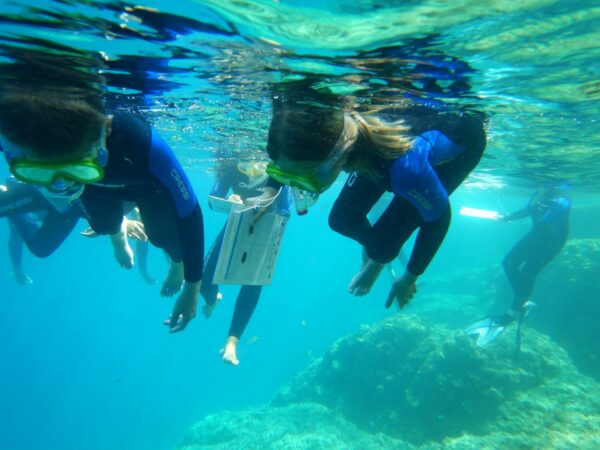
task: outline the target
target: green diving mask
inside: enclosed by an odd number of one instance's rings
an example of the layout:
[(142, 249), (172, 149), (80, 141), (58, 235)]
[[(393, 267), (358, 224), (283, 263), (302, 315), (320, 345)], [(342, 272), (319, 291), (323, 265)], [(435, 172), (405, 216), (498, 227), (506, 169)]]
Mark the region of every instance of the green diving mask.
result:
[(304, 171), (300, 170), (287, 170), (273, 162), (269, 163), (266, 170), (268, 175), (280, 183), (302, 190), (316, 194), (320, 194), (330, 187), (333, 182), (330, 178), (331, 171), (347, 152), (350, 146), (354, 143), (357, 132), (357, 126), (347, 113), (344, 117), (344, 128), (338, 140), (331, 151), (327, 159), (320, 164), (315, 168)]
[(65, 179), (85, 184), (97, 182), (104, 177), (104, 170), (100, 162), (95, 158), (83, 159), (78, 161), (53, 163), (25, 160), (21, 158), (13, 158), (10, 163), (10, 171), (18, 180), (28, 183), (49, 186), (61, 179)]
[[(23, 150), (4, 138), (0, 138), (0, 143), (4, 152), (12, 174), (20, 181), (27, 183), (45, 186), (52, 186), (56, 184), (61, 184), (61, 180), (86, 184), (96, 182), (104, 178), (104, 167), (107, 163), (108, 157), (108, 152), (102, 144), (94, 156), (89, 156), (71, 161), (64, 161), (52, 162), (27, 159)], [(104, 130), (103, 130), (100, 143), (105, 143)]]

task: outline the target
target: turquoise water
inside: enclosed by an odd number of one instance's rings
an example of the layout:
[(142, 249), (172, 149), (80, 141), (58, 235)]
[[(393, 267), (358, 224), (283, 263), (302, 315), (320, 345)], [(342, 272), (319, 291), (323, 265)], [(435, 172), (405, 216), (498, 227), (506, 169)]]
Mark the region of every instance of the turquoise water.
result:
[[(206, 197), (213, 183), (212, 166), (217, 159), (254, 155), (263, 159), (273, 83), (309, 77), (319, 79), (322, 86), (356, 97), (358, 102), (373, 102), (409, 93), (426, 101), (443, 101), (483, 111), (490, 117), (485, 158), (453, 199), (454, 221), (443, 246), (424, 278), (411, 312), (441, 323), (453, 313), (453, 329), (460, 329), (476, 318), (472, 312), (433, 311), (437, 295), (467, 307), (467, 295), (481, 300), (481, 314), (487, 313), (489, 284), (500, 279), (499, 296), (506, 291), (502, 278), (493, 278), (485, 270), (499, 270), (499, 262), (529, 226), (526, 222), (508, 226), (465, 217), (458, 214), (461, 205), (510, 212), (527, 202), (532, 189), (549, 182), (569, 182), (573, 199), (571, 241), (599, 241), (600, 148), (600, 2), (534, 0), (377, 2), (377, 1), (142, 1), (139, 5), (127, 2), (73, 1), (2, 2), (0, 7), (0, 70), (7, 70), (9, 54), (19, 48), (68, 55), (102, 52), (108, 95), (138, 105), (171, 145), (189, 173), (205, 214), (206, 242), (208, 247), (221, 228), (224, 217), (208, 211)], [(206, 414), (266, 405), (281, 386), (328, 350), (337, 339), (398, 313), (383, 308), (390, 278), (384, 273), (368, 298), (354, 298), (347, 293), (347, 284), (360, 265), (360, 248), (327, 228), (327, 213), (341, 187), (341, 178), (306, 217), (291, 217), (273, 285), (266, 292), (240, 345), (240, 367), (224, 366), (218, 350), (223, 346), (237, 289), (229, 288), (211, 320), (197, 317), (183, 334), (170, 335), (161, 323), (171, 309), (171, 301), (161, 298), (156, 286), (147, 286), (135, 270), (132, 273), (118, 268), (107, 241), (73, 236), (54, 255), (42, 261), (26, 254), (25, 265), (35, 284), (23, 288), (12, 277), (7, 256), (0, 259), (0, 446), (7, 449), (174, 449), (189, 428)], [(573, 275), (584, 270), (556, 261), (573, 271), (539, 278), (534, 300), (541, 304), (553, 294), (576, 301), (573, 283), (584, 283)], [(588, 359), (570, 353), (580, 371), (597, 379), (597, 346)], [(159, 251), (150, 251), (150, 272), (159, 277), (166, 267)], [(569, 334), (559, 337), (539, 327), (569, 351)], [(581, 317), (600, 318), (600, 309), (581, 309)], [(0, 222), (0, 242), (8, 235), (5, 221)], [(594, 268), (600, 253), (585, 255)], [(9, 174), (4, 163), (0, 164), (0, 180)]]

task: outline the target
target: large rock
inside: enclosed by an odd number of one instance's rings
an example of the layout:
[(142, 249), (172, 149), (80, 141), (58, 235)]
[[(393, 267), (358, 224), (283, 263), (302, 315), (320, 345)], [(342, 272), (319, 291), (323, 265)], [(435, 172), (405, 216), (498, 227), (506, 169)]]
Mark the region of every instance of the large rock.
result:
[[(535, 438), (543, 441), (554, 432), (568, 437), (570, 431), (564, 431), (565, 424), (580, 423), (584, 417), (593, 430), (600, 430), (600, 390), (597, 384), (576, 372), (565, 352), (548, 338), (532, 330), (527, 330), (519, 358), (515, 361), (514, 336), (509, 332), (487, 351), (480, 351), (463, 332), (428, 324), (416, 317), (399, 315), (374, 326), (366, 327), (356, 335), (341, 339), (320, 360), (315, 362), (283, 389), (273, 401), (273, 405), (279, 406), (308, 401), (322, 404), (339, 413), (365, 431), (384, 434), (418, 445), (445, 441), (448, 446), (453, 439), (465, 434), (482, 435), (505, 432), (513, 440), (516, 433), (524, 432), (523, 443)], [(552, 409), (567, 404), (567, 409)], [(591, 438), (600, 443), (597, 433)]]
[(600, 239), (578, 239), (569, 241), (561, 253), (542, 274), (536, 285), (533, 298), (539, 306), (531, 315), (528, 321), (530, 325), (546, 333), (567, 350), (579, 370), (600, 380)]
[(313, 404), (295, 404), (283, 407), (269, 407), (255, 408), (234, 412), (226, 411), (208, 416), (194, 425), (180, 443), (179, 450), (258, 450), (267, 449), (288, 450), (305, 449), (323, 450), (340, 449), (408, 449), (412, 447), (385, 435), (365, 433), (336, 413), (321, 405)]

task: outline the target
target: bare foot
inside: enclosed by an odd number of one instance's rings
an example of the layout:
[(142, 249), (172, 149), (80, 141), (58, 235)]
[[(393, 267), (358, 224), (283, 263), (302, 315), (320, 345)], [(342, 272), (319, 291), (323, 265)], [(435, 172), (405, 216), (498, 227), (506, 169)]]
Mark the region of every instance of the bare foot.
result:
[(356, 296), (363, 296), (369, 293), (373, 285), (377, 279), (383, 268), (384, 264), (375, 261), (369, 258), (363, 265), (359, 273), (353, 277), (347, 291)]
[(209, 319), (212, 315), (216, 307), (221, 300), (222, 299), (222, 295), (219, 291), (219, 293), (217, 293), (216, 301), (212, 304), (205, 303), (202, 307), (202, 312), (206, 319)]
[(237, 357), (237, 346), (239, 339), (234, 336), (229, 336), (226, 343), (222, 356), (223, 361), (227, 363), (231, 364), (235, 366), (239, 365), (239, 361)]
[(181, 288), (183, 284), (184, 280), (184, 270), (182, 262), (175, 262), (171, 261), (170, 264), (169, 270), (166, 276), (161, 289), (161, 296), (165, 296), (169, 297), (175, 295)]

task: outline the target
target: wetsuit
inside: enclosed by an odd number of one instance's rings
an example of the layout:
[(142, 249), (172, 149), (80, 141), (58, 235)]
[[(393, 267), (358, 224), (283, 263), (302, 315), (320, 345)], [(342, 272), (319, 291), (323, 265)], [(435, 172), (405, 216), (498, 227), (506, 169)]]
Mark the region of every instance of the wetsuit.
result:
[(201, 280), (204, 245), (203, 219), (200, 207), (187, 177), (169, 146), (150, 126), (141, 116), (118, 111), (113, 117), (110, 134), (107, 139), (108, 161), (105, 167), (105, 176), (100, 182), (87, 185), (81, 199), (89, 218), (90, 225), (97, 234), (114, 234), (120, 231), (123, 216), (125, 212), (125, 201), (137, 204), (146, 233), (152, 244), (165, 250), (173, 262), (183, 262), (185, 282), (196, 282)]
[[(210, 194), (220, 198), (225, 198), (230, 189), (242, 199), (262, 195), (261, 188), (267, 185), (277, 189), (282, 188), (275, 205), (277, 213), (289, 216), (291, 200), (289, 188), (283, 186), (265, 176), (257, 180), (252, 179), (238, 170), (236, 166), (231, 166), (217, 179)], [(228, 336), (234, 336), (239, 339), (243, 333), (258, 303), (262, 289), (261, 285), (243, 285), (240, 289), (236, 302)], [(205, 279), (202, 284), (200, 292), (208, 305), (215, 305), (220, 287), (212, 282), (216, 268), (226, 229), (226, 223), (208, 253), (204, 267)]]
[(0, 217), (8, 217), (10, 221), (11, 233), (9, 244), (9, 252), (13, 265), (21, 266), (22, 256), (22, 242), (26, 244), (31, 253), (40, 258), (44, 258), (55, 252), (72, 231), (81, 217), (85, 217), (85, 213), (82, 207), (78, 202), (62, 211), (58, 211), (35, 186), (22, 183), (9, 179), (7, 192), (0, 192)]
[[(370, 258), (381, 263), (388, 263), (398, 255), (402, 246), (415, 230), (419, 229), (415, 245), (406, 270), (415, 275), (422, 275), (439, 248), (449, 228), (451, 213), (448, 197), (464, 180), (477, 165), (482, 155), (486, 141), (483, 118), (479, 115), (469, 115), (452, 112), (445, 112), (423, 106), (413, 106), (408, 108), (396, 109), (380, 114), (382, 118), (391, 121), (403, 120), (410, 128), (414, 141), (412, 148), (397, 160), (389, 160), (373, 157), (372, 162), (374, 174), (352, 173), (334, 205), (329, 218), (330, 226), (336, 231), (361, 243)], [(378, 220), (372, 225), (367, 218), (368, 213), (385, 191), (392, 191), (396, 196)], [(355, 145), (366, 145), (359, 142)]]
[(566, 242), (569, 231), (569, 217), (571, 201), (566, 197), (556, 193), (553, 195), (534, 196), (525, 208), (506, 217), (507, 220), (514, 220), (531, 216), (533, 226), (530, 232), (514, 245), (503, 261), (504, 270), (514, 292), (513, 310), (518, 311), (531, 295), (536, 277), (541, 271), (560, 251)]

